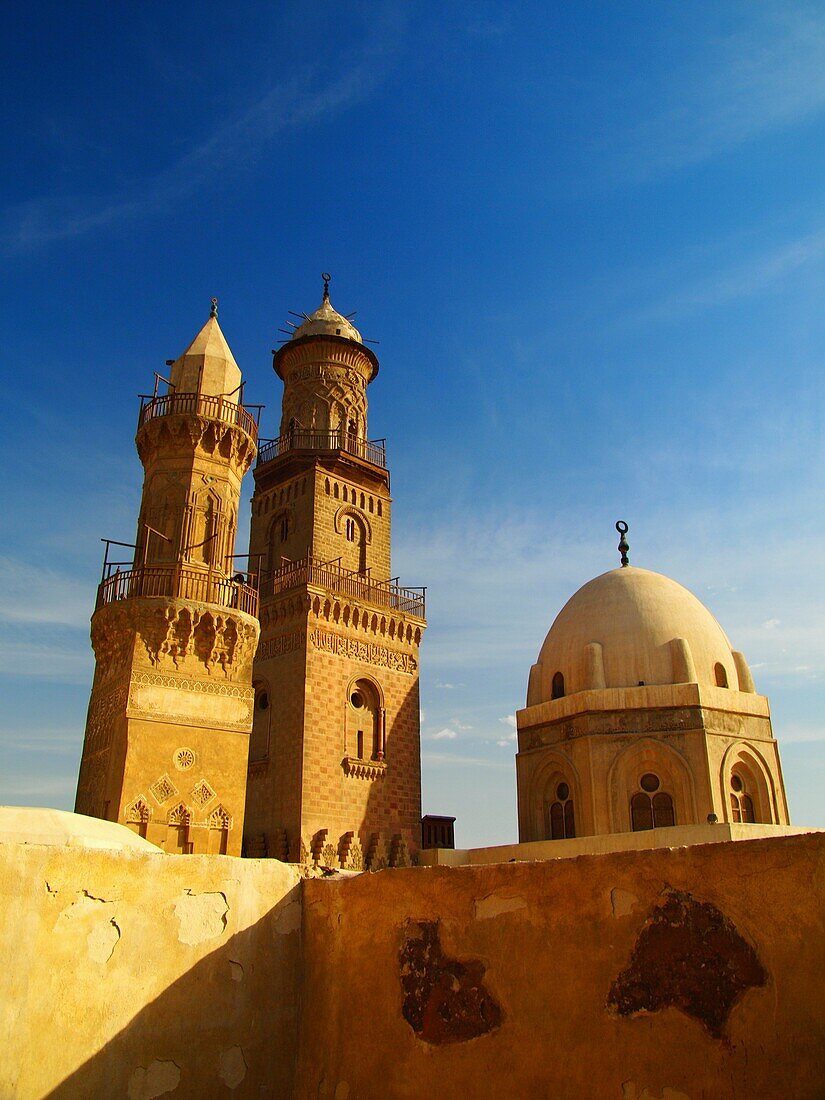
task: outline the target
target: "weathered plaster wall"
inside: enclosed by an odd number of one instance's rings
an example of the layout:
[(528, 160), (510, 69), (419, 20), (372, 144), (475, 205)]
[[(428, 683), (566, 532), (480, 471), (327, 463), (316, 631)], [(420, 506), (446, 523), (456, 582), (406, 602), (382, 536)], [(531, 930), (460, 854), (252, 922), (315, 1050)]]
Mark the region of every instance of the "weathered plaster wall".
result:
[(273, 1097), (325, 1100), (366, 1098), (545, 1097), (632, 1100), (820, 1099), (825, 1072), (825, 1007), (824, 836), (809, 834), (741, 842), (468, 867), (421, 867), (300, 882), (296, 871), (278, 862), (0, 843), (0, 1097), (38, 1098)]
[(825, 1077), (825, 937), (823, 931), (825, 840), (819, 834), (735, 843), (478, 867), (394, 870), (340, 881), (309, 881), (303, 886), (305, 968), (297, 1096), (331, 1100), (364, 1097), (422, 1098), (543, 1096), (662, 1100), (822, 1096)]
[(214, 856), (181, 856), (0, 843), (0, 1051), (0, 1097), (112, 1098), (142, 1100), (160, 1096), (290, 1096), (297, 1037), (301, 909), (297, 871), (281, 863)]

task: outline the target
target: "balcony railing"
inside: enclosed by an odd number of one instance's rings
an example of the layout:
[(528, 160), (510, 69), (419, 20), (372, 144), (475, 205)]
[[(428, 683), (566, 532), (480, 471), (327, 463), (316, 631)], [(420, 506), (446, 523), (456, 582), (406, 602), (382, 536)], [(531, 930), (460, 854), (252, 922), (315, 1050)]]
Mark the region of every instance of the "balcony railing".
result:
[(376, 605), (423, 618), (425, 617), (425, 588), (403, 588), (391, 582), (377, 581), (364, 574), (354, 573), (345, 569), (337, 562), (324, 562), (318, 559), (308, 558), (287, 565), (262, 579), (260, 593), (262, 598), (278, 594), (298, 586), (313, 585), (327, 589), (334, 593), (359, 598)]
[(130, 598), (167, 597), (186, 599), (240, 611), (256, 617), (258, 609), (258, 592), (252, 585), (211, 573), (176, 565), (168, 566), (145, 566), (123, 571), (118, 569), (103, 580), (98, 589), (97, 607)]
[(221, 396), (213, 396), (192, 392), (177, 392), (153, 397), (142, 397), (138, 425), (138, 429), (149, 421), (158, 417), (173, 415), (193, 414), (239, 426), (253, 441), (257, 441), (258, 425), (255, 416), (245, 407), (232, 402)]
[(341, 450), (382, 468), (386, 469), (385, 439), (367, 441), (342, 429), (327, 431), (297, 428), (275, 439), (261, 441), (261, 446), (258, 454), (257, 465), (261, 465), (288, 452), (298, 450), (329, 452)]

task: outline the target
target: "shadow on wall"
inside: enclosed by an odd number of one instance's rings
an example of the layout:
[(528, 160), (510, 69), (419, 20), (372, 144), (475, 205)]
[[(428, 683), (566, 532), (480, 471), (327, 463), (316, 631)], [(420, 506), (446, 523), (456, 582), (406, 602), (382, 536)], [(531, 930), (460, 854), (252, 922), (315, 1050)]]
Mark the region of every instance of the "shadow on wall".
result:
[[(201, 960), (134, 1016), (128, 1025), (47, 1095), (58, 1100), (76, 1100), (87, 1097), (113, 1097), (146, 1100), (169, 1093), (179, 1096), (291, 1096), (298, 1037), (300, 968), (301, 885), (297, 884), (257, 923), (238, 933)], [(207, 925), (193, 921), (190, 943), (194, 943), (215, 914), (206, 915)], [(83, 1017), (77, 1020), (76, 1038), (82, 1042)], [(102, 1002), (108, 996), (104, 981), (99, 988)], [(151, 958), (138, 960), (138, 966), (151, 966)], [(136, 997), (140, 986), (140, 973), (135, 975)]]

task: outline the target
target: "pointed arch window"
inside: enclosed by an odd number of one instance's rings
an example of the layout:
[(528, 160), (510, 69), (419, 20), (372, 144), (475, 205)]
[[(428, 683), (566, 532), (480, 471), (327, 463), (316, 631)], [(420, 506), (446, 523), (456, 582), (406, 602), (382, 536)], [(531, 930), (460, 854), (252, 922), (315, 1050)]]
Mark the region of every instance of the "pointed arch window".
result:
[(737, 772), (733, 772), (730, 781), (730, 796), (732, 821), (742, 823), (754, 823), (756, 820), (753, 801), (751, 797), (747, 792), (744, 778)]
[(556, 786), (554, 800), (549, 803), (547, 811), (548, 820), (547, 825), (547, 837), (552, 840), (563, 839), (570, 839), (575, 837), (575, 822), (574, 805), (568, 782), (562, 781)]
[(676, 824), (674, 804), (670, 794), (660, 789), (661, 782), (658, 776), (653, 773), (645, 773), (640, 777), (639, 785), (641, 789), (632, 796), (630, 804), (631, 816), (631, 826), (633, 831), (644, 831), (655, 828), (670, 827)]
[(561, 671), (557, 671), (554, 675), (552, 680), (551, 695), (551, 699), (553, 700), (564, 697), (565, 693), (565, 682), (563, 673)]

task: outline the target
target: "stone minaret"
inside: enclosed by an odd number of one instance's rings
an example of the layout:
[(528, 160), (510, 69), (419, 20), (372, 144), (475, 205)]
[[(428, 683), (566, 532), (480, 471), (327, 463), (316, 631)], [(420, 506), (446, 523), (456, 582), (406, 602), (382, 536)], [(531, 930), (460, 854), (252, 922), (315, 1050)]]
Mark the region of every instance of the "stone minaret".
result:
[(262, 447), (255, 474), (249, 560), (261, 562), (261, 638), (254, 665), (255, 711), (250, 753), (245, 840), (247, 854), (349, 867), (404, 865), (420, 847), (420, 742), (418, 650), (425, 624), (423, 591), (400, 588), (391, 577), (389, 480), (383, 442), (368, 442), (367, 388), (378, 372), (378, 361), (349, 320), (332, 309), (326, 275), (323, 303), (298, 326), (274, 357), (274, 369), (284, 384), (280, 436)]
[(186, 352), (171, 365), (169, 392), (142, 403), (136, 442), (145, 473), (133, 560), (126, 563), (107, 561), (90, 630), (96, 663), (77, 792), (76, 811), (126, 824), (169, 851), (240, 854), (253, 697), (250, 666), (258, 637), (257, 592), (233, 565), (241, 479), (256, 455), (257, 424), (241, 402), (241, 373), (219, 327), (214, 299), (211, 316)]

